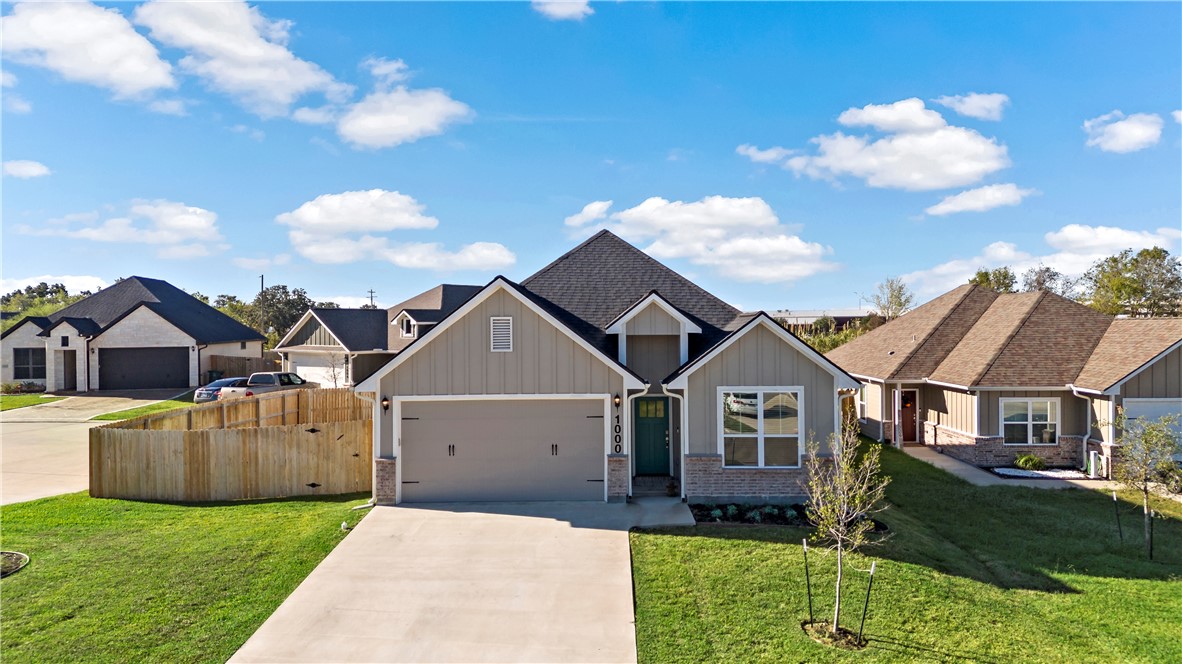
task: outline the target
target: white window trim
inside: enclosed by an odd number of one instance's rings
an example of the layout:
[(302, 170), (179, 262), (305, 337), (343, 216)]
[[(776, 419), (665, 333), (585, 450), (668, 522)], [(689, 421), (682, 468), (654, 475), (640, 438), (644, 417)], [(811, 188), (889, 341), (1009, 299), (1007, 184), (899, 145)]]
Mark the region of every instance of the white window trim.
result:
[[(998, 407), (999, 429), (998, 434), (1003, 440), (1003, 445), (1017, 447), (1051, 447), (1058, 446), (1061, 428), (1062, 410), (1061, 397), (1000, 397)], [(1053, 421), (1055, 428), (1055, 442), (1047, 443), (1036, 442), (1016, 443), (1004, 442), (1005, 432), (1004, 405), (1010, 402), (1022, 402), (1028, 404), (1027, 430), (1029, 442), (1032, 438), (1033, 412), (1031, 404), (1035, 402), (1055, 402), (1055, 417)]]
[[(490, 352), (512, 352), (514, 347), (513, 336), (513, 318), (510, 316), (493, 316), (489, 318), (490, 324)], [(497, 348), (495, 345), (495, 336), (494, 331), (498, 322), (508, 322), (509, 342), (508, 348)]]
[[(798, 469), (802, 467), (801, 461), (803, 453), (805, 424), (804, 386), (718, 386), (715, 406), (717, 419), (718, 453), (722, 458), (723, 469), (772, 470)], [(740, 392), (761, 394), (767, 392), (791, 392), (796, 396), (798, 412), (797, 435), (797, 463), (791, 466), (764, 466), (764, 453), (763, 408), (757, 409), (758, 421), (756, 436), (757, 442), (758, 466), (726, 466), (724, 423), (724, 414), (723, 393)], [(771, 437), (784, 438), (794, 437), (788, 434), (776, 434)], [(741, 434), (745, 437), (749, 437), (753, 434)], [(740, 435), (731, 433), (732, 438)], [(763, 400), (760, 395), (757, 399)]]
[[(404, 314), (404, 315), (400, 317), (398, 324), (401, 338), (416, 338), (414, 321), (410, 317)], [(407, 331), (409, 327), (409, 332)]]
[(857, 395), (857, 399), (858, 417), (859, 421), (863, 423), (867, 422), (867, 408), (866, 391), (869, 385), (863, 383), (858, 390)]

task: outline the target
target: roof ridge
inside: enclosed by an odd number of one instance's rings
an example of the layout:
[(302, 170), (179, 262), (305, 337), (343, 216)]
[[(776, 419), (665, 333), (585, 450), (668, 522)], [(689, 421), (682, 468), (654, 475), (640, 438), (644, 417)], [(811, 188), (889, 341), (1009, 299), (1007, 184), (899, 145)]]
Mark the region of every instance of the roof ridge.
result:
[(571, 255), (580, 250), (595, 240), (605, 235), (610, 235), (614, 237), (618, 237), (611, 233), (608, 229), (604, 228), (586, 239), (575, 247), (564, 253), (531, 275), (522, 280), (522, 283), (539, 277), (553, 268)]
[(902, 369), (906, 366), (924, 344), (931, 338), (947, 319), (953, 315), (959, 307), (963, 304), (970, 294), (980, 287), (978, 285), (970, 283), (963, 293), (939, 320), (918, 343), (914, 344), (911, 350), (899, 364), (897, 368), (888, 376), (884, 378), (889, 380), (897, 376)]
[(1039, 290), (1033, 304), (1007, 337), (1005, 341), (998, 349), (990, 361), (973, 379), (970, 383), (976, 383), (982, 379), (1003, 355), (1018, 333), (1037, 309), (1049, 291), (1043, 290)]

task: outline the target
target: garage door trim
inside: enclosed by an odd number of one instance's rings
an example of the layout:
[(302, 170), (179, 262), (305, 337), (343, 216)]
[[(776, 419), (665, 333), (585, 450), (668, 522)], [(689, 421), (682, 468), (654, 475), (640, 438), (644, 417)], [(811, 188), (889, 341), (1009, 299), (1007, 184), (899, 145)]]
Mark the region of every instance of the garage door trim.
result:
[[(515, 401), (568, 400), (602, 400), (604, 421), (603, 434), (603, 501), (608, 501), (609, 478), (607, 457), (611, 452), (613, 433), (611, 424), (612, 420), (612, 395), (604, 393), (578, 394), (498, 394), (454, 395), (411, 395), (390, 397), (391, 410), (390, 414), (393, 425), (394, 449), (399, 461), (396, 466), (396, 503), (402, 503), (403, 456), (402, 451), (402, 402), (483, 401)], [(627, 409), (621, 408), (621, 454), (629, 454), (628, 437)]]

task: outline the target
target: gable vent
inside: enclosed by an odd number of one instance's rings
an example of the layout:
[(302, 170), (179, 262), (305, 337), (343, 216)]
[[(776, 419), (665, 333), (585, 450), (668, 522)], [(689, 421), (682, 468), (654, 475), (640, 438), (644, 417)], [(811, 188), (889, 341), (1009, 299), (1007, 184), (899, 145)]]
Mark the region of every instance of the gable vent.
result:
[(513, 348), (512, 325), (513, 318), (509, 317), (490, 317), (490, 324), (491, 352), (511, 352)]

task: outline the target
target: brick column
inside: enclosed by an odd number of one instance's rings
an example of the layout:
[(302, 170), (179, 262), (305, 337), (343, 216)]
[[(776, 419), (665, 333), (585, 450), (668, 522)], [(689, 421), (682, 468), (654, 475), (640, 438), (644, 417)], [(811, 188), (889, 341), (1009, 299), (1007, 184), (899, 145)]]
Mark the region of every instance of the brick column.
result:
[(373, 495), (376, 505), (395, 505), (397, 498), (397, 459), (391, 457), (374, 459), (374, 470)]
[(628, 491), (630, 463), (629, 456), (622, 454), (611, 454), (607, 456), (608, 464), (608, 502), (624, 502), (628, 496)]

